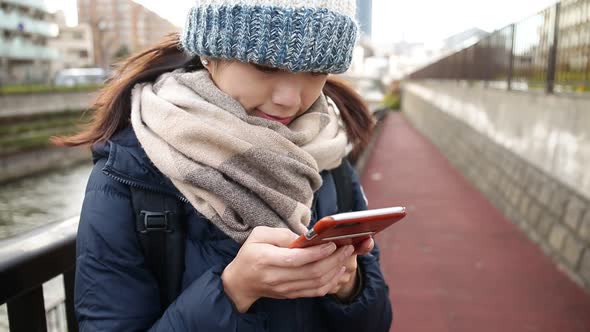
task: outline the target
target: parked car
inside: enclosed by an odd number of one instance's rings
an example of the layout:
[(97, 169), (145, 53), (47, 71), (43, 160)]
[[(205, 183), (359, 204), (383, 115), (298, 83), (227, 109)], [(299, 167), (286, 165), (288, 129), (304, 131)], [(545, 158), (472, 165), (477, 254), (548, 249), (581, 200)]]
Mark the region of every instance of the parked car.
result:
[(99, 84), (103, 84), (108, 77), (108, 73), (102, 68), (71, 68), (58, 71), (56, 75), (54, 80), (54, 84), (60, 86), (71, 86), (80, 85)]

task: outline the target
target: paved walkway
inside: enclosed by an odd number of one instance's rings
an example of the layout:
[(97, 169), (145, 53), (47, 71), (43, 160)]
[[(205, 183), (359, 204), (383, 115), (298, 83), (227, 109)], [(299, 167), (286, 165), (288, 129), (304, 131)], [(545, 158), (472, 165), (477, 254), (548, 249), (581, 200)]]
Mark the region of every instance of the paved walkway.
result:
[(381, 259), (394, 307), (393, 332), (460, 332), (464, 331), (491, 332), (590, 332), (590, 295), (571, 281), (513, 224), (508, 220), (456, 171), (429, 141), (420, 135), (400, 113), (387, 117), (362, 175), (362, 180), (371, 208), (399, 205), (408, 207), (409, 217), (377, 237), (382, 252)]

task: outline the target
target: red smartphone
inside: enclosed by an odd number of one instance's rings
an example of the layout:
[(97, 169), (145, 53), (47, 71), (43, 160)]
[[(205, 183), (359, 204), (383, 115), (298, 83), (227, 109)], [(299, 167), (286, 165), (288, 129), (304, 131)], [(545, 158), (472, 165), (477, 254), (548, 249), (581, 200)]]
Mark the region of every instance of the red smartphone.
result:
[(290, 248), (302, 248), (330, 242), (334, 242), (338, 247), (350, 244), (355, 245), (372, 236), (400, 220), (406, 216), (406, 211), (405, 207), (390, 207), (385, 208), (362, 211), (343, 213), (324, 217), (315, 224), (314, 227), (291, 243)]

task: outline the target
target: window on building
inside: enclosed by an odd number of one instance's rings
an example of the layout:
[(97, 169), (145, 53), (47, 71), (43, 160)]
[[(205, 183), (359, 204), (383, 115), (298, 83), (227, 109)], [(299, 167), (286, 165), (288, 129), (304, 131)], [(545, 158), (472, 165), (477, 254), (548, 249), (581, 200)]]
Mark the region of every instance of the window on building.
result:
[(83, 59), (89, 58), (88, 57), (88, 51), (86, 50), (83, 50), (79, 51), (79, 57)]

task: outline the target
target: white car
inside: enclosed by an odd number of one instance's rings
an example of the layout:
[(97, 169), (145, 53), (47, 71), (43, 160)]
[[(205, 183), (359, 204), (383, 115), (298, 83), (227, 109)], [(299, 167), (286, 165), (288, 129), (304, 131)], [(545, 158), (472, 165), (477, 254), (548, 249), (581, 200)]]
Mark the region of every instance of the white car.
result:
[(74, 86), (78, 85), (101, 84), (107, 79), (108, 75), (106, 71), (102, 68), (72, 68), (59, 71), (56, 75), (54, 80), (54, 84), (60, 86)]

